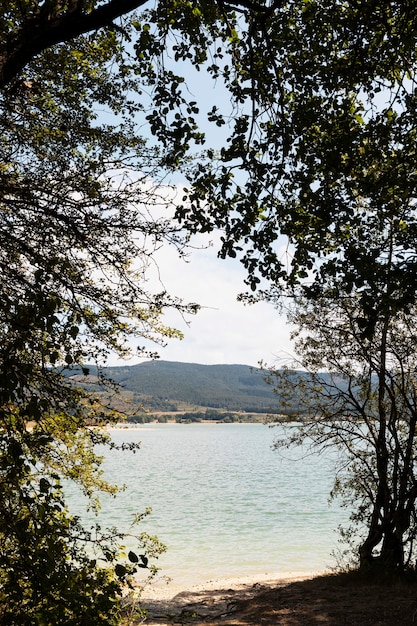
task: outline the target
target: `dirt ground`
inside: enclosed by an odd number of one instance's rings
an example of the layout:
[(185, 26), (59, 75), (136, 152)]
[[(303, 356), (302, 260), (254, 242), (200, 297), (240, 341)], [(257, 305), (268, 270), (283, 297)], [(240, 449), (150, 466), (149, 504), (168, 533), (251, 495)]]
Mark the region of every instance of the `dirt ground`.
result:
[(410, 582), (375, 584), (352, 574), (332, 574), (304, 580), (281, 581), (243, 585), (228, 589), (215, 589), (183, 592), (168, 600), (154, 600), (142, 603), (142, 607), (148, 611), (143, 618), (129, 622), (133, 625), (158, 626), (182, 625), (207, 626), (398, 626), (417, 625), (417, 581)]

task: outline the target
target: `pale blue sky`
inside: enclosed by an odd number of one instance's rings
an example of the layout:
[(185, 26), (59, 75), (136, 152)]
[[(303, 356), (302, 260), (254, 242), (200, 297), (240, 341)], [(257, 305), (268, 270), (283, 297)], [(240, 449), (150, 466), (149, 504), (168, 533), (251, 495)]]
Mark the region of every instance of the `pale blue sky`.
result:
[[(192, 251), (188, 263), (180, 259), (174, 250), (164, 246), (155, 256), (163, 285), (170, 295), (181, 297), (187, 302), (197, 302), (202, 308), (197, 315), (188, 319), (188, 324), (177, 314), (167, 314), (163, 322), (179, 329), (184, 333), (184, 340), (171, 340), (167, 347), (159, 349), (160, 357), (165, 360), (210, 364), (229, 363), (256, 365), (262, 360), (271, 364), (278, 358), (289, 361), (293, 351), (289, 336), (291, 332), (284, 319), (271, 304), (263, 303), (247, 306), (237, 301), (237, 295), (246, 289), (244, 283), (245, 271), (237, 259), (220, 260), (215, 247)], [(206, 147), (220, 148), (231, 131), (226, 126), (220, 128), (204, 121), (207, 112), (214, 104), (233, 120), (233, 106), (229, 95), (220, 81), (214, 82), (204, 71), (198, 72), (190, 66), (176, 67), (173, 62), (173, 70), (186, 73), (188, 95), (198, 103), (202, 114), (199, 120), (208, 132)], [(160, 291), (160, 285), (156, 279), (147, 285), (149, 290)], [(174, 183), (181, 185), (183, 179), (179, 171)], [(133, 358), (127, 363), (136, 364), (141, 359)], [(155, 346), (148, 344), (149, 349), (155, 350)], [(146, 136), (146, 125), (142, 128)], [(113, 359), (110, 364), (117, 363)]]
[[(222, 363), (256, 365), (262, 360), (271, 365), (278, 359), (281, 364), (283, 360), (290, 361), (293, 351), (290, 339), (290, 329), (282, 315), (270, 304), (264, 302), (253, 305), (245, 305), (237, 300), (237, 295), (247, 287), (243, 283), (245, 271), (237, 259), (218, 260), (215, 247), (192, 251), (187, 263), (181, 260), (173, 249), (165, 247), (157, 252), (156, 258), (163, 287), (171, 294), (182, 298), (186, 302), (197, 302), (202, 307), (196, 316), (190, 316), (187, 324), (178, 313), (173, 312), (165, 314), (163, 322), (179, 329), (185, 334), (182, 340), (171, 340), (167, 346), (159, 349), (160, 358), (165, 360), (209, 364), (218, 364)], [(161, 286), (155, 278), (148, 283), (147, 287), (161, 290)], [(133, 358), (126, 364), (134, 364), (144, 359)], [(152, 344), (147, 344), (149, 348), (156, 349)]]

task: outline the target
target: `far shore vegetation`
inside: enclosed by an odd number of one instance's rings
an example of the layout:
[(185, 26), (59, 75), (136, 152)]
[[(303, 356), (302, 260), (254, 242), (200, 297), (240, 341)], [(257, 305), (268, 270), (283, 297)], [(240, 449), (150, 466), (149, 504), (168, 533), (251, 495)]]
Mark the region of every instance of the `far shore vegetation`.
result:
[[(164, 413), (143, 413), (136, 415), (127, 417), (123, 424), (127, 425), (151, 423), (264, 423), (273, 417), (271, 415), (260, 413), (255, 413), (235, 412), (208, 409), (204, 410)], [(288, 417), (280, 415), (281, 416), (273, 416), (274, 420), (279, 421), (287, 421)]]

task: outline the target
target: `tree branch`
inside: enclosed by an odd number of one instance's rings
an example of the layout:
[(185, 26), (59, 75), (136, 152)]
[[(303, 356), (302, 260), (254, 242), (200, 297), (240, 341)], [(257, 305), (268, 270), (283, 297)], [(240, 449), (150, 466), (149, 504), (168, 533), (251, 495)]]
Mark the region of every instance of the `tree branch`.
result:
[(148, 0), (111, 0), (89, 12), (84, 12), (85, 4), (84, 0), (70, 2), (65, 13), (59, 14), (59, 3), (54, 3), (53, 7), (47, 2), (43, 8), (23, 22), (20, 28), (10, 35), (3, 49), (0, 53), (0, 88), (4, 87), (13, 80), (30, 61), (33, 57), (50, 47), (59, 43), (65, 43), (83, 34), (111, 25), (112, 21), (135, 10), (145, 4)]
[[(28, 63), (38, 54), (54, 45), (67, 42), (81, 35), (98, 30), (104, 27), (111, 25), (114, 20), (135, 10), (145, 5), (148, 0), (109, 0), (90, 11), (86, 10), (86, 0), (68, 0), (64, 11), (60, 0), (46, 2), (36, 11), (24, 19), (19, 27), (8, 35), (0, 49), (0, 90), (15, 79)], [(274, 0), (270, 6), (265, 6), (262, 0), (213, 0), (222, 7), (227, 6), (229, 10), (248, 10), (264, 16), (269, 15), (282, 4), (282, 0)]]

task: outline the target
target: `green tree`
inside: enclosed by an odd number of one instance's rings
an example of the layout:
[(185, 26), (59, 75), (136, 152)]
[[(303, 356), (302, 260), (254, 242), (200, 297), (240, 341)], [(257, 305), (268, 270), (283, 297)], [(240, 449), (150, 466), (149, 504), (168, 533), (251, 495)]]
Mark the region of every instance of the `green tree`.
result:
[[(254, 271), (253, 289), (263, 277), (271, 281), (265, 297), (279, 298), (283, 292), (296, 300), (290, 319), (298, 326), (301, 365), (313, 373), (311, 385), (303, 375), (286, 386), (290, 406), (305, 398), (311, 421), (294, 437), (300, 441), (309, 437), (320, 446), (337, 444), (352, 462), (337, 484), (354, 510), (353, 520), (367, 529), (357, 549), (360, 567), (374, 566), (384, 571), (401, 571), (414, 559), (415, 515), (415, 388), (415, 345), (412, 327), (416, 303), (416, 219), (415, 138), (417, 129), (415, 111), (415, 9), (408, 3), (370, 3), (367, 7), (353, 3), (294, 3), (281, 12), (282, 21), (270, 27), (283, 36), (275, 67), (281, 71), (280, 96), (275, 125), (261, 117), (259, 152), (254, 155), (252, 185), (266, 201), (254, 231), (251, 220), (230, 219), (231, 249), (240, 244), (250, 273)], [(283, 269), (277, 246), (279, 234), (287, 235), (287, 267)], [(243, 204), (242, 214), (251, 215), (251, 208)], [(324, 370), (331, 374), (331, 379), (319, 373)], [(302, 390), (293, 395), (291, 385)], [(262, 176), (261, 159), (267, 166)], [(276, 159), (268, 161), (274, 149)]]
[[(98, 488), (111, 489), (102, 480), (95, 444), (109, 442), (103, 433), (89, 426), (106, 423), (115, 416), (103, 402), (103, 395), (90, 393), (91, 378), (80, 381), (79, 372), (88, 375), (87, 363), (101, 364), (112, 350), (122, 356), (129, 352), (127, 339), (145, 337), (160, 341), (179, 334), (161, 323), (162, 312), (169, 306), (186, 313), (196, 311), (164, 293), (146, 292), (146, 273), (154, 248), (167, 241), (182, 249), (184, 242), (179, 227), (163, 215), (171, 215), (164, 209), (175, 201), (171, 189), (160, 183), (164, 169), (176, 168), (204, 139), (194, 118), (199, 109), (184, 96), (183, 79), (161, 60), (177, 32), (185, 39), (176, 53), (177, 59), (206, 63), (206, 43), (230, 37), (235, 16), (223, 14), (223, 7), (214, 3), (200, 9), (187, 3), (164, 3), (141, 19), (129, 13), (143, 3), (120, 0), (63, 2), (29, 1), (4, 3), (0, 8), (0, 152), (0, 218), (1, 256), (0, 358), (1, 490), (7, 506), (0, 517), (1, 613), (4, 623), (48, 624), (82, 622), (113, 623), (122, 584), (131, 569), (146, 564), (131, 554), (131, 565), (119, 563), (112, 537), (97, 537), (93, 543), (100, 554), (96, 562), (83, 548), (91, 539), (65, 509), (59, 483), (61, 476), (77, 481), (91, 498)], [(147, 146), (138, 129), (146, 122), (165, 150)], [(112, 389), (99, 370), (98, 383)], [(64, 375), (72, 368), (77, 377)], [(110, 568), (101, 567), (106, 559)]]
[[(115, 98), (128, 86), (132, 91), (130, 118), (145, 124), (164, 149), (164, 164), (169, 168), (182, 168), (190, 183), (177, 210), (177, 217), (190, 232), (222, 229), (221, 256), (239, 256), (248, 271), (248, 285), (255, 290), (265, 279), (281, 289), (301, 283), (309, 271), (321, 282), (316, 260), (333, 262), (333, 253), (352, 218), (347, 200), (348, 186), (339, 188), (339, 180), (348, 178), (362, 161), (371, 163), (378, 153), (383, 163), (388, 134), (404, 133), (403, 155), (409, 154), (405, 169), (413, 162), (414, 86), (416, 8), (413, 2), (374, 1), (370, 3), (315, 0), (292, 0), (288, 2), (219, 2), (190, 3), (179, 0), (162, 1), (153, 5), (132, 0), (9, 3), (2, 20), (9, 33), (0, 46), (0, 66), (6, 67), (2, 84), (7, 87), (20, 81), (42, 83), (33, 73), (44, 55), (105, 36), (112, 39), (119, 53), (110, 45), (107, 69), (113, 74)], [(216, 82), (222, 97), (207, 109), (192, 92), (192, 67)], [(202, 147), (211, 132), (203, 133), (202, 123), (222, 128), (223, 145)], [(372, 171), (368, 171), (368, 183), (373, 185)], [(52, 54), (51, 67), (58, 60)]]
[[(40, 470), (50, 485), (58, 468), (81, 481), (88, 492), (94, 491), (96, 461), (92, 445), (102, 436), (85, 428), (89, 422), (107, 420), (106, 410), (58, 369), (103, 360), (110, 349), (123, 355), (128, 335), (157, 338), (174, 332), (161, 326), (160, 316), (166, 306), (188, 309), (165, 293), (147, 294), (144, 279), (152, 249), (166, 239), (182, 248), (181, 234), (171, 220), (152, 218), (166, 201), (175, 204), (166, 187), (155, 183), (156, 172), (184, 170), (189, 180), (181, 203), (175, 202), (176, 216), (189, 233), (222, 229), (221, 256), (239, 256), (248, 270), (248, 284), (254, 291), (263, 284), (273, 293), (285, 289), (317, 299), (357, 296), (363, 332), (370, 338), (377, 336), (380, 319), (391, 301), (393, 317), (412, 310), (415, 303), (415, 221), (412, 209), (415, 195), (415, 3), (383, 0), (366, 3), (316, 0), (265, 3), (164, 1), (151, 6), (129, 0), (27, 1), (3, 3), (0, 13), (1, 251), (0, 368), (1, 418), (7, 468), (17, 448), (30, 465), (32, 481)], [(231, 105), (226, 112), (214, 102), (205, 120), (224, 130), (224, 147), (202, 149), (205, 138), (199, 125), (204, 116), (184, 80), (192, 65), (205, 71), (230, 93)], [(379, 272), (378, 260), (388, 253), (379, 243), (386, 220), (398, 231), (403, 258), (392, 270), (399, 277), (398, 289)], [(145, 124), (153, 138), (147, 147), (137, 130)], [(25, 430), (28, 420), (35, 423), (32, 431)], [(89, 460), (80, 472), (80, 458)], [(130, 12), (142, 6), (141, 16)]]
[[(118, 418), (110, 402), (103, 400), (116, 390), (99, 369), (109, 352), (127, 356), (131, 338), (150, 338), (158, 343), (180, 334), (162, 323), (162, 312), (169, 306), (182, 313), (196, 311), (161, 290), (155, 293), (146, 291), (146, 270), (152, 262), (152, 251), (166, 241), (182, 249), (183, 241), (179, 229), (168, 220), (171, 190), (154, 176), (161, 159), (156, 149), (148, 148), (131, 121), (137, 106), (121, 38), (110, 28), (45, 50), (33, 57), (23, 73), (9, 80), (0, 93), (0, 255), (1, 279), (0, 336), (0, 486), (2, 505), (0, 516), (0, 618), (3, 624), (116, 624), (121, 595), (128, 578), (158, 550), (158, 543), (141, 534), (137, 543), (148, 555), (142, 559), (133, 552), (123, 560), (116, 545), (124, 543), (118, 532), (83, 529), (66, 509), (59, 481), (63, 478), (74, 480), (95, 503), (97, 489), (116, 490), (103, 480), (96, 444), (112, 444), (108, 436), (96, 427)], [(51, 3), (7, 3), (2, 9), (2, 47), (10, 51), (15, 15), (30, 16), (36, 7), (43, 16)], [(89, 363), (98, 364), (97, 392), (87, 376)], [(15, 27), (22, 40), (29, 32)], [(104, 385), (107, 396), (99, 393)]]
[(313, 297), (321, 292), (322, 275), (346, 270), (335, 261), (335, 255), (344, 245), (358, 217), (354, 195), (359, 185), (372, 190), (372, 210), (378, 213), (380, 202), (377, 197), (388, 193), (393, 183), (401, 194), (414, 185), (416, 110), (415, 74), (417, 13), (413, 2), (379, 1), (370, 3), (311, 0), (273, 3), (269, 11), (239, 15), (229, 42), (230, 57), (211, 66), (209, 70), (223, 78), (235, 104), (234, 115), (229, 117), (220, 110), (213, 112), (212, 119), (230, 134), (219, 151), (207, 150), (205, 161), (200, 160), (191, 167), (189, 191), (177, 214), (189, 228), (207, 231), (219, 227), (222, 231), (221, 256), (240, 257), (248, 272), (247, 283), (252, 290), (262, 289), (291, 295), (295, 289)]
[[(377, 217), (363, 213), (363, 229), (358, 228), (349, 238), (349, 249), (355, 252), (354, 288), (338, 276), (327, 278), (327, 294), (317, 299), (299, 299), (293, 305), (290, 319), (296, 325), (297, 351), (300, 355), (298, 367), (307, 371), (297, 373), (288, 369), (272, 372), (271, 380), (277, 385), (290, 410), (302, 415), (302, 424), (278, 445), (311, 443), (315, 449), (331, 448), (340, 452), (334, 494), (340, 495), (351, 511), (352, 528), (345, 530), (345, 536), (354, 540), (356, 559), (362, 569), (372, 569), (379, 574), (401, 573), (415, 564), (417, 528), (417, 458), (415, 441), (417, 420), (417, 348), (414, 324), (416, 312), (415, 295), (409, 293), (407, 278), (415, 265), (415, 254), (408, 249), (407, 227), (414, 223), (414, 201), (403, 194), (401, 200), (392, 189), (391, 204)], [(397, 211), (404, 222), (399, 224)]]

